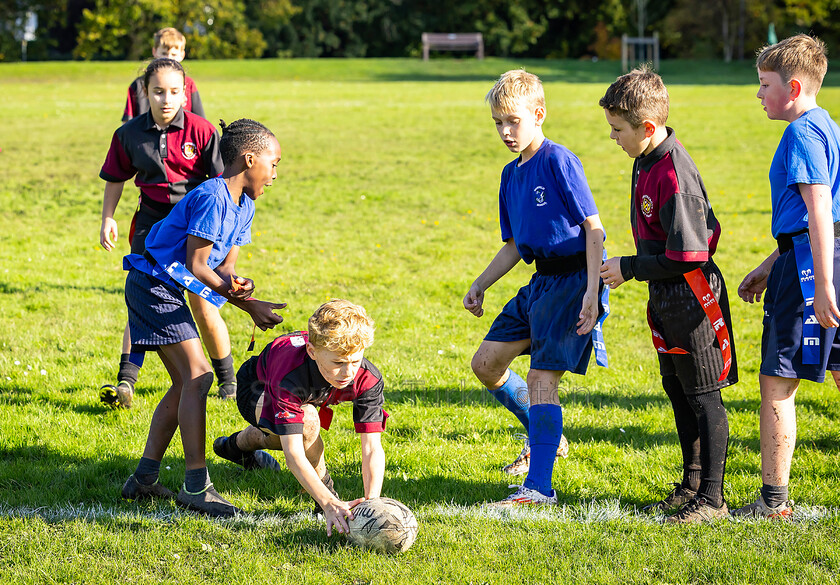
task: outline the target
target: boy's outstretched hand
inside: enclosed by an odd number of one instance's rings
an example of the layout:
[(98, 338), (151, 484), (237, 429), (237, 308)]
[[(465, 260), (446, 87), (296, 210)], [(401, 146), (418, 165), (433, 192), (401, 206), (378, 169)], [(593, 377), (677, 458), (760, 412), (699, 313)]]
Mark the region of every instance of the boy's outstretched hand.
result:
[(287, 303), (274, 303), (255, 299), (251, 299), (246, 301), (241, 305), (244, 310), (249, 313), (257, 327), (264, 331), (272, 328), (283, 321), (283, 317), (274, 313), (273, 311), (285, 308)]
[(600, 275), (603, 282), (613, 290), (625, 282), (620, 269), (620, 257), (613, 257), (606, 260), (601, 266), (600, 271)]
[(743, 301), (751, 303), (761, 301), (762, 295), (766, 289), (769, 275), (769, 271), (762, 264), (747, 275), (738, 287), (738, 295)]
[(483, 309), (484, 291), (482, 290), (474, 284), (473, 284), (464, 298), (463, 303), (466, 310), (467, 310), (477, 317), (481, 317), (484, 313)]
[(354, 519), (352, 508), (366, 499), (362, 497), (354, 500), (345, 502), (338, 500), (328, 503), (324, 508), (324, 514), (326, 521), (327, 529), (326, 527), (328, 537), (332, 535), (332, 528), (335, 527), (337, 532), (341, 534), (345, 534), (349, 532), (349, 526), (347, 522), (347, 518)]

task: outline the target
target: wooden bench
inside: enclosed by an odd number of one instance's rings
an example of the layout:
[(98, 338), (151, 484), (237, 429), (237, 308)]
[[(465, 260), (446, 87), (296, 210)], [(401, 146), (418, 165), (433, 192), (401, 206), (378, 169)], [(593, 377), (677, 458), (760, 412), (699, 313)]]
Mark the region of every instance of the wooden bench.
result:
[(453, 51), (475, 51), (476, 56), (479, 60), (484, 58), (484, 50), (483, 35), (480, 33), (422, 33), (423, 55), (423, 61), (429, 60), (429, 53), (431, 49)]

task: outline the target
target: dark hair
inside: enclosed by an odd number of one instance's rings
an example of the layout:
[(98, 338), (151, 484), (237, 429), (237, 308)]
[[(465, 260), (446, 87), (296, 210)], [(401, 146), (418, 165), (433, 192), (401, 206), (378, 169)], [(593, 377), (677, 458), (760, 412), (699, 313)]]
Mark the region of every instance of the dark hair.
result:
[(185, 80), (185, 73), (181, 64), (176, 60), (168, 58), (161, 58), (152, 60), (146, 68), (144, 74), (144, 88), (148, 89), (148, 87), (151, 76), (161, 70), (170, 69), (180, 73)]
[(234, 162), (238, 156), (249, 151), (259, 155), (270, 146), (270, 138), (274, 138), (274, 134), (264, 125), (251, 119), (239, 119), (228, 125), (223, 120), (219, 120), (222, 131), (220, 146), (220, 152), (224, 165), (228, 166)]

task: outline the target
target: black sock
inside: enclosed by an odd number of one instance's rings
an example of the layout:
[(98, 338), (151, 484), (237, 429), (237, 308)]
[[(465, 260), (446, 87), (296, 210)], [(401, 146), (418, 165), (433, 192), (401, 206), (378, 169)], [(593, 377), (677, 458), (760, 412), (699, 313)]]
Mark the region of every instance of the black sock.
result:
[(701, 479), (700, 442), (696, 416), (686, 397), (681, 384), (675, 375), (662, 377), (662, 385), (671, 402), (683, 459), (683, 477), (681, 486), (696, 492), (700, 488)]
[(130, 383), (132, 387), (136, 384), (140, 370), (140, 366), (130, 361), (131, 358), (129, 353), (125, 353), (121, 355), (117, 379), (118, 383), (124, 381)]
[(787, 502), (789, 493), (787, 485), (779, 486), (763, 484), (761, 491), (761, 495), (765, 503), (768, 507), (775, 508)]
[(698, 495), (704, 498), (712, 505), (716, 507), (722, 506), (724, 501), (722, 490), (726, 464), (729, 435), (729, 430), (727, 414), (721, 398), (720, 390), (689, 397), (689, 401), (696, 414), (701, 446), (700, 450), (702, 471), (701, 483), (698, 489)]
[(144, 485), (149, 485), (154, 484), (158, 479), (161, 462), (150, 459), (142, 456), (134, 473), (134, 475), (138, 482)]
[(236, 440), (241, 431), (231, 434), (224, 443), (224, 450), (226, 455), (228, 455), (230, 460), (236, 461), (242, 463), (244, 457), (252, 451), (245, 451), (239, 448)]
[(232, 354), (229, 354), (227, 357), (219, 359), (211, 358), (211, 363), (215, 373), (218, 384), (220, 386), (227, 384), (231, 384), (235, 385), (236, 381)]
[(209, 473), (206, 467), (196, 469), (186, 470), (185, 479), (185, 489), (186, 491), (194, 494), (202, 492), (210, 483)]

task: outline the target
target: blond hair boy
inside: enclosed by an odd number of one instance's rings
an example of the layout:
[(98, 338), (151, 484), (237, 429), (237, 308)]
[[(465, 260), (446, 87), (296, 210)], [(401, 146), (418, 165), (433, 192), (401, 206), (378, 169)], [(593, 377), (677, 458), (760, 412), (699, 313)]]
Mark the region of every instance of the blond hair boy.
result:
[(732, 512), (736, 515), (778, 518), (790, 518), (793, 511), (787, 495), (796, 431), (794, 398), (801, 378), (822, 383), (828, 369), (840, 386), (840, 339), (837, 335), (840, 299), (840, 180), (840, 129), (827, 112), (817, 105), (816, 98), (827, 70), (825, 45), (818, 39), (803, 34), (785, 39), (760, 51), (756, 62), (760, 87), (757, 96), (769, 119), (788, 122), (770, 167), (771, 230), (778, 246), (759, 266), (745, 277), (737, 292), (745, 302), (759, 302), (764, 292), (764, 328), (759, 379), (761, 392), (760, 421), (762, 486), (760, 495), (755, 502)]
[[(560, 378), (566, 371), (584, 375), (600, 330), (599, 320), (604, 313), (600, 300), (601, 287), (597, 271), (602, 261), (604, 233), (580, 160), (567, 148), (544, 137), (542, 127), (546, 117), (544, 91), (538, 76), (517, 69), (504, 73), (486, 96), (492, 119), (505, 146), (518, 156), (502, 170), (499, 198), (501, 238), (505, 244), (471, 286), (463, 300), (464, 308), (477, 317), (482, 317), (485, 291), (522, 260), (537, 267), (532, 279), (501, 309), (472, 360), (472, 369), (479, 380), (498, 401), (518, 418), (526, 430), (525, 445), (517, 459), (503, 469), (511, 475), (528, 474), (522, 486), (496, 506), (557, 503), (557, 498), (551, 482), (555, 459), (566, 452), (558, 387)], [(512, 361), (525, 352), (532, 358), (526, 382), (509, 368)]]
[[(218, 437), (212, 446), (216, 454), (247, 469), (267, 468), (280, 469), (276, 459), (261, 449), (282, 449), (287, 466), (325, 514), (328, 535), (334, 526), (340, 534), (348, 531), (347, 517), (352, 518), (351, 508), (364, 499), (379, 497), (383, 483), (385, 457), (380, 438), (388, 416), (384, 409), (384, 385), (380, 371), (364, 357), (364, 351), (374, 342), (374, 323), (362, 307), (345, 300), (333, 300), (320, 306), (309, 320), (308, 332), (299, 331), (278, 337), (259, 354), (246, 361), (237, 372), (237, 402), (240, 413), (251, 426), (228, 437)], [(340, 500), (325, 464), (323, 443), (319, 428), (329, 429), (332, 417), (331, 405), (347, 401), (352, 402), (355, 429), (361, 439), (364, 497), (349, 501)]]
[[(157, 31), (154, 36), (154, 46), (152, 52), (153, 59), (168, 58), (181, 62), (185, 57), (186, 38), (181, 32), (174, 28), (168, 27)], [(143, 82), (143, 76), (139, 76), (129, 87), (127, 99), (122, 121), (125, 122), (144, 113), (149, 110), (149, 102)], [(185, 75), (184, 101), (183, 108), (202, 117), (206, 117), (201, 99), (194, 81), (189, 77)]]
[(631, 189), (631, 223), (637, 254), (607, 259), (601, 269), (602, 280), (613, 289), (632, 279), (648, 282), (648, 314), (654, 345), (658, 353), (662, 386), (671, 402), (683, 458), (683, 478), (669, 494), (645, 508), (669, 514), (668, 523), (692, 523), (709, 521), (728, 515), (723, 488), (729, 429), (720, 390), (738, 381), (727, 292), (723, 276), (712, 259), (721, 232), (696, 165), (667, 123), (670, 97), (660, 76), (650, 70), (638, 69), (616, 79), (599, 102), (610, 128), (610, 137), (634, 160)]

